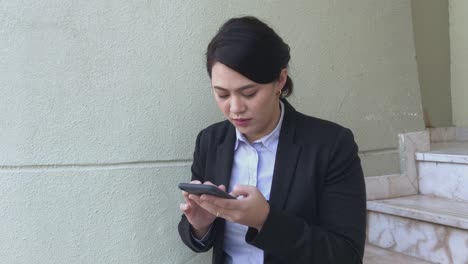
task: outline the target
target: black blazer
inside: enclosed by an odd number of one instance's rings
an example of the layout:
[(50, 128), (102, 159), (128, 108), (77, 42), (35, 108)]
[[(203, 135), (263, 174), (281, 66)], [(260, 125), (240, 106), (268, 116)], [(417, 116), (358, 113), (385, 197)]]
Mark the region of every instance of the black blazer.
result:
[[(350, 130), (331, 122), (307, 116), (296, 111), (287, 101), (283, 100), (285, 104), (285, 113), (279, 139), (269, 202), (270, 212), (260, 232), (253, 228), (249, 228), (245, 237), (246, 242), (264, 251), (264, 263), (337, 263), (341, 264), (354, 263), (362, 263), (365, 239), (366, 221), (366, 196), (364, 179), (356, 144)], [(192, 180), (210, 181), (218, 185), (223, 184), (228, 187), (231, 174), (236, 136), (234, 126), (227, 121), (214, 124), (201, 131), (197, 138), (192, 169)], [(182, 241), (195, 252), (205, 252), (213, 247), (213, 263), (218, 264), (224, 263), (225, 255), (223, 249), (224, 229), (225, 219), (216, 218), (205, 247), (200, 247), (191, 237), (190, 224), (183, 214), (178, 227)]]

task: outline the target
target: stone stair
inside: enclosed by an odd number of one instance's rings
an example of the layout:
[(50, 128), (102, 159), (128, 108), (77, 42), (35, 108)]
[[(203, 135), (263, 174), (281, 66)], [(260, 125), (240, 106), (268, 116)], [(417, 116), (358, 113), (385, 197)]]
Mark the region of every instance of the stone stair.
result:
[(431, 152), (420, 153), (416, 153), (416, 160), (418, 161), (419, 179), (419, 190), (421, 194), (431, 195), (464, 201), (468, 201), (468, 141), (451, 141), (449, 142), (443, 142), (431, 143)]
[[(389, 199), (368, 201), (368, 222), (367, 243), (380, 248), (399, 253), (432, 263), (443, 263), (468, 264), (468, 141), (449, 141), (447, 142), (432, 142), (430, 151), (415, 153), (416, 164), (418, 171), (419, 194)], [(409, 260), (404, 262), (395, 260), (393, 263), (422, 263)]]
[(435, 263), (448, 263), (461, 264), (468, 263), (468, 203), (449, 199), (424, 195), (415, 195), (398, 198), (368, 202), (368, 243), (384, 248)]
[(408, 263), (415, 264), (429, 264), (431, 263), (412, 257), (408, 256), (388, 250), (383, 249), (369, 244), (367, 244), (365, 248), (365, 252), (364, 257), (363, 264), (397, 264), (395, 263), (402, 264)]

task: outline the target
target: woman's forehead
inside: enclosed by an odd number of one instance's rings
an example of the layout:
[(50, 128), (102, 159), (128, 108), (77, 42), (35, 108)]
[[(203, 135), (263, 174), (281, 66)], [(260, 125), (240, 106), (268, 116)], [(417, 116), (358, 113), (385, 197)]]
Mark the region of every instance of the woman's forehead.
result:
[[(242, 88), (248, 86), (254, 86), (258, 84), (239, 73), (226, 66), (223, 64), (217, 62), (217, 63), (213, 65), (212, 70), (212, 77), (211, 75), (212, 86), (230, 90), (233, 89), (237, 89)], [(250, 88), (252, 87), (247, 87)]]

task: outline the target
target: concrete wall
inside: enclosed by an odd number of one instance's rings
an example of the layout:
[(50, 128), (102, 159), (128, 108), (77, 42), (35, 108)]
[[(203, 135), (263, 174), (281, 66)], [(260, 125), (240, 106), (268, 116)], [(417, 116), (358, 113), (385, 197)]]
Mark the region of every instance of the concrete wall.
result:
[(451, 64), (451, 86), (453, 114), (453, 121), (455, 126), (464, 127), (468, 126), (468, 62), (468, 15), (468, 1), (462, 0), (449, 0), (450, 24)]
[(211, 97), (203, 56), (207, 43), (221, 23), (230, 17), (245, 14), (257, 15), (274, 25), (292, 48), (291, 71), (297, 90), (291, 101), (300, 111), (339, 122), (353, 129), (360, 147), (367, 176), (389, 174), (399, 172), (396, 133), (423, 130), (423, 123), (413, 39), (410, 2), (381, 0), (335, 1), (239, 1), (121, 1), (6, 0), (0, 6), (0, 169), (0, 263), (207, 263), (209, 255), (195, 255), (182, 245), (176, 232), (181, 198), (175, 184), (189, 179), (189, 167), (196, 134), (202, 128), (222, 118)]
[(422, 104), (425, 114), (426, 127), (446, 127), (452, 125), (452, 104), (450, 84), (450, 52), (449, 29), (449, 23), (448, 0), (412, 0), (412, 13), (419, 78), (421, 89)]

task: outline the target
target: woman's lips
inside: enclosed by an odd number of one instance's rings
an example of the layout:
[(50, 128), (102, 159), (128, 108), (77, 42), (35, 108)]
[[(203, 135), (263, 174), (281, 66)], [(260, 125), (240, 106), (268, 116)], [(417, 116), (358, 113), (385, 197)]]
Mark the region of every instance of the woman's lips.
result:
[(248, 126), (249, 123), (251, 119), (233, 119), (233, 120), (236, 125), (237, 126), (244, 127)]

